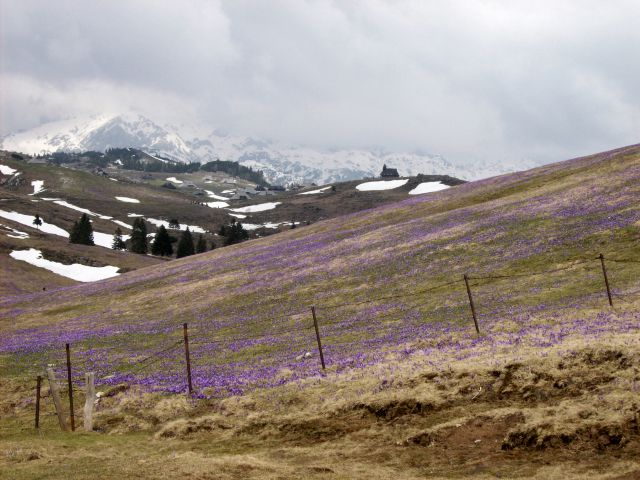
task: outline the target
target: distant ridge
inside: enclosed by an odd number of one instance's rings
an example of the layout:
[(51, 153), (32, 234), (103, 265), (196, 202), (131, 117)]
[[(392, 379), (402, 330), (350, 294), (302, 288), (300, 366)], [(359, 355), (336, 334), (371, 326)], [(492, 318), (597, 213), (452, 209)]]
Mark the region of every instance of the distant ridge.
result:
[(468, 165), (457, 165), (438, 155), (418, 153), (400, 153), (360, 149), (321, 151), (305, 147), (286, 145), (248, 137), (233, 136), (217, 130), (204, 137), (181, 133), (177, 127), (161, 126), (146, 117), (136, 113), (126, 113), (77, 118), (47, 123), (31, 129), (6, 136), (0, 144), (0, 148), (34, 155), (62, 151), (104, 151), (109, 148), (140, 148), (151, 154), (183, 162), (197, 161), (204, 163), (218, 159), (236, 161), (255, 170), (262, 170), (267, 180), (273, 184), (313, 183), (324, 184), (378, 176), (384, 164), (392, 168), (397, 168), (401, 176), (425, 175), (449, 175), (467, 180), (479, 179), (515, 171), (515, 165), (480, 163)]

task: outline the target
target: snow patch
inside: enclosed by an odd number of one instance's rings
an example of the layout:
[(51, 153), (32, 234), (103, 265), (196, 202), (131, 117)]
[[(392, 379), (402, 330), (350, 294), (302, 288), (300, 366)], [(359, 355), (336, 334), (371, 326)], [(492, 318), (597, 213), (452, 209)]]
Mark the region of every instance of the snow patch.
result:
[(136, 199), (128, 197), (124, 197), (116, 196), (115, 198), (119, 201), (129, 203), (140, 203), (140, 201)]
[(132, 218), (138, 217), (142, 217), (144, 215), (132, 213), (128, 213), (127, 216), (127, 217)]
[[(11, 220), (29, 227), (36, 229), (36, 228), (33, 224), (34, 216), (21, 214), (14, 211), (9, 212), (0, 209), (0, 217)], [(41, 219), (42, 223), (39, 230), (43, 232), (57, 235), (68, 238), (69, 237), (69, 233), (61, 228), (48, 223)]]
[[(188, 225), (184, 224), (180, 224), (179, 230), (186, 230), (188, 227), (191, 232), (200, 233), (206, 233), (206, 230), (198, 226)], [(151, 218), (146, 218), (146, 222), (147, 221), (158, 227), (162, 225), (168, 229), (169, 227), (169, 222), (164, 220), (157, 219)]]
[(267, 222), (262, 224), (242, 223), (243, 229), (250, 231), (255, 230), (259, 228), (276, 229), (282, 225), (290, 225), (293, 223), (300, 226), (301, 222), (281, 222), (275, 223), (271, 222)]
[(109, 180), (113, 181), (118, 182), (118, 180), (114, 178), (109, 177)]
[(167, 181), (178, 184), (182, 184), (184, 182), (180, 180), (179, 180), (175, 177), (170, 177), (166, 178), (166, 182)]
[(53, 200), (53, 203), (62, 206), (88, 214), (86, 215), (96, 216), (102, 219), (110, 219), (113, 217), (101, 215), (84, 208), (77, 206), (65, 201), (61, 200)]
[(28, 234), (12, 228), (8, 226), (1, 224), (0, 223), (0, 227), (1, 227), (12, 232), (10, 233), (5, 234), (9, 237), (19, 239), (24, 239), (29, 238)]
[(229, 204), (223, 201), (217, 201), (215, 202), (210, 202), (206, 203), (206, 205), (212, 208), (225, 208), (229, 206)]
[(134, 228), (132, 226), (124, 222), (117, 220), (112, 220), (112, 222), (118, 225), (126, 228), (130, 229)]
[(96, 267), (78, 264), (67, 265), (60, 263), (47, 260), (43, 258), (40, 250), (31, 248), (27, 250), (12, 251), (10, 255), (13, 259), (24, 261), (32, 265), (45, 269), (62, 276), (81, 282), (91, 282), (110, 278), (119, 275), (118, 271), (118, 267), (112, 266)]
[(34, 191), (31, 195), (35, 195), (39, 193), (45, 189), (43, 189), (44, 181), (42, 180), (35, 180), (31, 182), (31, 186), (33, 186), (34, 190)]
[(404, 185), (408, 182), (408, 179), (399, 179), (401, 180), (380, 181), (366, 182), (362, 184), (357, 185), (356, 189), (360, 191), (378, 191), (395, 189)]
[(415, 195), (428, 193), (443, 190), (449, 188), (449, 186), (444, 184), (440, 182), (423, 182), (416, 186), (415, 188), (408, 192), (411, 195)]
[(235, 192), (235, 190), (225, 190), (220, 193), (224, 194), (234, 194)]
[(300, 193), (297, 195), (308, 195), (322, 193), (327, 190), (331, 188), (331, 186), (327, 186), (322, 188), (310, 191)]
[(204, 190), (208, 195), (208, 196), (217, 200), (225, 201), (230, 199), (229, 198), (217, 195), (213, 192), (208, 190)]
[[(113, 242), (113, 234), (109, 234), (100, 232), (93, 231), (93, 236), (95, 245), (111, 249)], [(122, 240), (125, 241), (131, 237), (128, 235), (122, 235)]]
[(233, 212), (240, 213), (252, 213), (265, 211), (275, 209), (277, 205), (281, 204), (281, 202), (269, 202), (260, 204), (252, 205), (233, 209), (229, 209)]
[(4, 175), (13, 175), (17, 170), (5, 165), (0, 164), (0, 173), (2, 173)]
[(230, 213), (229, 214), (229, 215), (237, 218), (243, 219), (247, 217), (247, 215), (238, 214)]

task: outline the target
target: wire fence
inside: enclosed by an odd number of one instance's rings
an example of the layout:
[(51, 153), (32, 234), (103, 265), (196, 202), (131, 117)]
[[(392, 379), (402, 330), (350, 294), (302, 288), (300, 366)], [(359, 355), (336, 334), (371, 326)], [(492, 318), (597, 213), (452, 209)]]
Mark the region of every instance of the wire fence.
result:
[[(462, 315), (465, 310), (471, 313), (477, 332), (481, 334), (482, 326), (478, 321), (489, 317), (513, 312), (520, 308), (532, 308), (537, 311), (575, 309), (579, 307), (597, 307), (596, 300), (607, 298), (610, 306), (614, 306), (614, 300), (630, 304), (640, 295), (640, 289), (629, 291), (612, 290), (606, 263), (625, 264), (639, 264), (640, 260), (629, 258), (607, 258), (600, 255), (596, 257), (584, 257), (567, 260), (571, 264), (560, 267), (544, 268), (531, 271), (500, 272), (466, 276), (427, 287), (407, 290), (350, 302), (322, 304), (278, 315), (242, 322), (240, 326), (248, 330), (259, 329), (263, 331), (240, 334), (236, 332), (237, 327), (221, 329), (230, 333), (212, 333), (199, 324), (189, 332), (187, 323), (183, 324), (183, 338), (164, 345), (160, 345), (140, 359), (119, 365), (120, 372), (129, 376), (134, 383), (136, 376), (153, 368), (181, 367), (183, 373), (173, 372), (173, 379), (182, 378), (178, 387), (193, 394), (199, 385), (193, 383), (191, 362), (202, 367), (209, 360), (207, 347), (215, 347), (218, 352), (235, 351), (243, 346), (237, 344), (265, 345), (286, 341), (290, 347), (308, 347), (315, 342), (321, 362), (321, 369), (325, 369), (324, 349), (338, 347), (353, 340), (343, 338), (348, 333), (359, 334), (373, 332), (379, 336), (392, 336), (408, 317), (424, 322), (424, 318), (444, 318), (450, 315)], [(517, 297), (508, 298), (514, 288), (508, 291), (495, 286), (507, 280), (515, 282), (543, 275), (550, 276), (569, 272), (579, 289), (588, 287), (579, 282), (596, 282), (599, 275), (601, 284), (597, 290), (585, 293), (578, 299), (581, 305), (538, 305), (541, 292), (547, 295), (551, 292), (564, 293), (561, 283), (528, 285), (529, 292), (522, 288)], [(73, 374), (71, 365), (67, 362), (67, 373), (73, 381), (59, 391), (65, 395), (74, 384), (82, 390), (84, 378)], [(47, 358), (52, 363), (64, 364), (61, 352), (57, 351)], [(425, 296), (442, 290), (441, 303), (434, 306), (433, 296)], [(590, 275), (578, 277), (574, 274), (593, 269)], [(527, 294), (532, 305), (523, 304)], [(567, 281), (566, 277), (558, 277), (560, 282)], [(357, 341), (365, 342), (368, 338), (364, 336)], [(493, 309), (487, 309), (486, 304), (493, 304)], [(228, 325), (233, 325), (233, 319), (228, 318)], [(586, 304), (587, 300), (593, 300), (593, 305)]]

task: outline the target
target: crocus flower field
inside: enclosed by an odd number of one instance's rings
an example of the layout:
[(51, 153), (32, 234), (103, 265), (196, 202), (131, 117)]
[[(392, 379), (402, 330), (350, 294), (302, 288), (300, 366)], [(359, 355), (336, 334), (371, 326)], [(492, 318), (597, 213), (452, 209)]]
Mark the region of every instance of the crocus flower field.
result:
[[(74, 377), (80, 383), (85, 371), (94, 371), (100, 385), (137, 384), (150, 391), (185, 392), (186, 386), (182, 323), (189, 324), (194, 389), (197, 396), (219, 398), (370, 366), (403, 356), (422, 357), (424, 364), (469, 358), (486, 349), (554, 346), (569, 337), (596, 338), (602, 334), (637, 330), (640, 315), (631, 307), (640, 287), (640, 146), (632, 147), (463, 185), (231, 247), (127, 273), (113, 279), (34, 294), (5, 298), (0, 301), (0, 354), (3, 359), (3, 375), (30, 379), (42, 373), (47, 365), (54, 365), (62, 379), (64, 368), (64, 344), (71, 344)], [(310, 307), (315, 305), (328, 369), (321, 371)], [(599, 254), (604, 253), (617, 314), (608, 305)], [(467, 273), (477, 309), (480, 335), (475, 332), (463, 277)]]

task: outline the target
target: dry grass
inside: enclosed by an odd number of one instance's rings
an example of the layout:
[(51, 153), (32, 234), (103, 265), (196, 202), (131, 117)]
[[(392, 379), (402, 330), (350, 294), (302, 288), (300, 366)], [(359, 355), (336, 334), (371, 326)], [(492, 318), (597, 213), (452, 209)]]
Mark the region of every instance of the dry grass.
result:
[(445, 368), (427, 366), (419, 354), (396, 358), (364, 370), (351, 370), (223, 400), (191, 400), (181, 395), (149, 394), (135, 388), (114, 388), (104, 394), (97, 407), (96, 434), (57, 434), (50, 407), (41, 436), (30, 430), (29, 418), (33, 410), (29, 386), (18, 383), (3, 384), (2, 413), (16, 417), (14, 422), (3, 421), (9, 432), (1, 434), (0, 471), (4, 478), (40, 478), (48, 471), (51, 478), (69, 477), (64, 465), (74, 465), (70, 478), (102, 477), (170, 478), (176, 476), (207, 479), (274, 478), (522, 478), (557, 479), (574, 478), (629, 479), (640, 476), (640, 446), (638, 385), (640, 380), (640, 351), (637, 332), (603, 336), (590, 345), (577, 335), (548, 348), (495, 349), (490, 347), (472, 360), (451, 360)]

